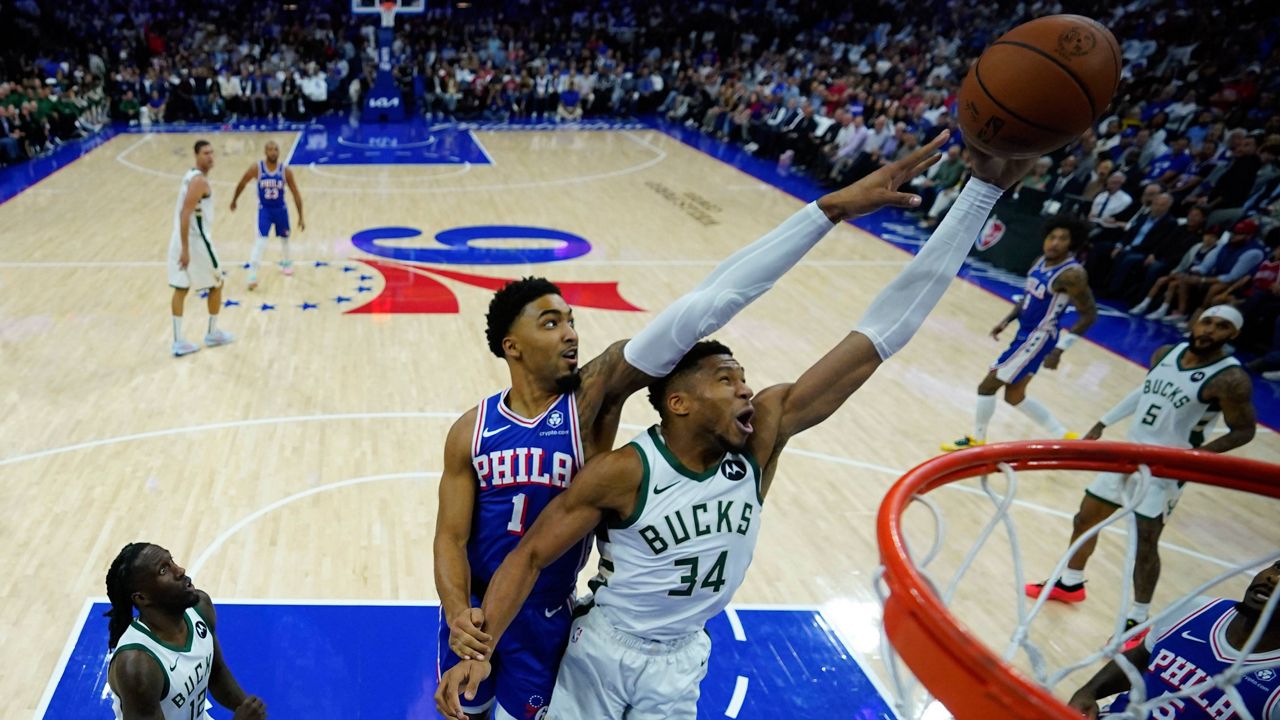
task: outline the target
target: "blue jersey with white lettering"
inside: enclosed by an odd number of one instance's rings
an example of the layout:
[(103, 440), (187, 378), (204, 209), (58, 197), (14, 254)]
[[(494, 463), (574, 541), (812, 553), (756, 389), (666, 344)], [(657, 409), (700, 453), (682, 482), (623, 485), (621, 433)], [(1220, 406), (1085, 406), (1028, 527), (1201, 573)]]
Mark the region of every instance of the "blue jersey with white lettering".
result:
[[(1235, 599), (1205, 599), (1193, 605), (1194, 609), (1163, 629), (1159, 624), (1152, 632), (1155, 640), (1147, 639), (1151, 654), (1143, 677), (1147, 699), (1170, 694), (1201, 684), (1225, 670), (1240, 658), (1240, 653), (1226, 641), (1226, 628), (1237, 615)], [(1251, 717), (1257, 720), (1278, 720), (1280, 714), (1280, 651), (1247, 655), (1242, 666), (1244, 674), (1236, 686), (1247, 712), (1223, 691), (1212, 688), (1185, 698), (1171, 699), (1154, 707), (1150, 717), (1186, 720), (1244, 718)], [(1116, 714), (1128, 706), (1128, 692), (1118, 696), (1108, 709), (1106, 714)]]
[[(468, 554), (473, 579), (485, 585), (550, 501), (569, 487), (584, 458), (579, 428), (575, 394), (562, 394), (538, 418), (528, 419), (518, 415), (506, 405), (508, 389), (487, 398), (480, 404), (473, 436), (472, 462), (478, 484), (472, 531), (468, 545)], [(589, 540), (585, 539), (542, 571), (529, 597), (562, 599), (573, 593), (579, 571), (585, 562), (589, 548)]]
[(1033, 266), (1026, 276), (1025, 293), (1022, 308), (1018, 317), (1019, 325), (1018, 335), (1025, 335), (1040, 329), (1056, 335), (1058, 327), (1058, 320), (1070, 303), (1070, 298), (1066, 293), (1052, 291), (1053, 285), (1061, 274), (1069, 269), (1081, 265), (1073, 258), (1052, 267), (1046, 267), (1043, 256)]
[(284, 194), (285, 186), (285, 166), (283, 162), (278, 163), (274, 172), (269, 172), (265, 162), (260, 160), (258, 164), (258, 171), (257, 186), (259, 205), (263, 208), (285, 208)]

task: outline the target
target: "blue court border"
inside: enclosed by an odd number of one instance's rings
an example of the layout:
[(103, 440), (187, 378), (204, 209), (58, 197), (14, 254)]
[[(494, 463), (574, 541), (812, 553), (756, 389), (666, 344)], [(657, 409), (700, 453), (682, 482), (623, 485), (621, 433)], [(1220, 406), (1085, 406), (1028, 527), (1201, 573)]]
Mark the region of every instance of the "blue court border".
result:
[[(218, 603), (218, 636), (232, 670), (245, 691), (263, 696), (273, 716), (316, 718), (439, 718), (433, 707), (438, 606), (431, 602), (336, 600), (253, 600), (225, 600)], [(795, 716), (821, 716), (838, 707), (860, 720), (896, 720), (887, 691), (816, 606), (741, 605), (719, 614), (706, 623), (713, 649), (698, 703), (699, 720), (769, 720), (781, 710)], [(111, 716), (111, 701), (107, 693), (106, 598), (87, 598), (37, 708), (35, 720), (65, 720)], [(224, 720), (231, 714), (216, 704), (210, 715), (216, 720)]]
[[(719, 141), (695, 130), (653, 116), (563, 124), (526, 121), (502, 122), (467, 122), (431, 125), (436, 128), (452, 127), (461, 131), (608, 131), (646, 128), (658, 131), (749, 176), (808, 203), (828, 192), (807, 177), (780, 172), (777, 164), (750, 155), (739, 146)], [(170, 133), (296, 131), (304, 132), (320, 123), (279, 122), (238, 122), (176, 125), (155, 125), (148, 129), (117, 123), (88, 138), (67, 142), (49, 155), (0, 169), (0, 205), (106, 143), (118, 134), (151, 132)], [(1123, 309), (1099, 301), (1099, 318), (1085, 339), (1145, 369), (1154, 350), (1162, 345), (1178, 342), (1183, 336), (1167, 325), (1129, 316)], [(886, 209), (851, 222), (902, 251), (914, 254), (928, 234), (915, 228), (913, 220), (899, 209)], [(1022, 290), (1022, 278), (994, 270), (979, 259), (971, 256), (958, 276), (1008, 302)], [(1254, 379), (1254, 399), (1260, 424), (1280, 433), (1280, 384)], [(973, 368), (971, 374), (975, 386), (984, 368)]]

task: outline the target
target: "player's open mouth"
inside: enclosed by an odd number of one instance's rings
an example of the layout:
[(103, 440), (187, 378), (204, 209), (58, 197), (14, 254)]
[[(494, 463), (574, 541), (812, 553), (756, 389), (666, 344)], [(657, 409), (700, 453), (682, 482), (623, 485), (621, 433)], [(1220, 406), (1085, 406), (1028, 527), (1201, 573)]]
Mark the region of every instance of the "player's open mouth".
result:
[(754, 409), (749, 408), (739, 413), (735, 418), (735, 423), (742, 432), (749, 434), (753, 432), (753, 427), (751, 423), (754, 416)]
[(1267, 603), (1271, 595), (1271, 590), (1264, 587), (1260, 587), (1255, 589), (1251, 589), (1249, 592), (1250, 599), (1257, 604), (1263, 606)]
[(568, 360), (571, 364), (576, 365), (578, 358), (578, 352), (577, 348), (572, 348), (574, 349), (567, 350), (562, 353), (562, 358)]

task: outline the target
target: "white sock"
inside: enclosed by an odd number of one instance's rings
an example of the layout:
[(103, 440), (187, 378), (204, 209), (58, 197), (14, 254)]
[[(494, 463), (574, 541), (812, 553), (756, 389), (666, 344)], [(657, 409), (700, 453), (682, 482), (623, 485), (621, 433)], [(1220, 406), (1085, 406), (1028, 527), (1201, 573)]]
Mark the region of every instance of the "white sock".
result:
[(1068, 568), (1064, 570), (1060, 580), (1061, 584), (1071, 586), (1082, 584), (1085, 580), (1083, 570), (1075, 570)]
[(1131, 311), (1132, 313), (1137, 314), (1145, 312), (1150, 306), (1151, 298), (1147, 297), (1140, 301), (1140, 303), (1133, 307)]
[(987, 435), (989, 424), (995, 412), (997, 402), (995, 395), (983, 395), (979, 394), (977, 399), (975, 420), (973, 437), (977, 440), (985, 442)]
[(180, 342), (182, 339), (182, 316), (173, 316), (172, 319), (173, 326), (174, 342)]
[(1048, 408), (1038, 401), (1026, 396), (1022, 402), (1015, 406), (1018, 410), (1049, 432), (1053, 438), (1060, 438), (1067, 432), (1066, 428), (1051, 412)]
[(210, 315), (208, 323), (208, 333), (210, 334), (214, 333), (217, 329), (217, 315)]
[(268, 238), (264, 236), (259, 236), (256, 240), (251, 254), (250, 265), (251, 272), (256, 273), (262, 256), (268, 242)]
[(283, 265), (287, 265), (291, 264), (291, 261), (289, 249), (289, 238), (281, 238), (282, 245)]
[(1128, 615), (1128, 619), (1133, 620), (1139, 623), (1144, 622), (1149, 618), (1150, 603), (1142, 603), (1134, 602)]

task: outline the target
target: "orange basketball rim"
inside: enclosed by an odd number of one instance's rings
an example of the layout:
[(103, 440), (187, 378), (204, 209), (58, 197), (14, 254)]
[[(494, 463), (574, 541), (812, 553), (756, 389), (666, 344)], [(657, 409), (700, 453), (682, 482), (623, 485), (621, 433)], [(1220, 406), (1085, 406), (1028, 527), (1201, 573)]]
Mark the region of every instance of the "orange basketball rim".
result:
[(922, 683), (958, 720), (974, 720), (998, 717), (1031, 720), (1079, 720), (1081, 715), (1001, 660), (987, 646), (962, 629), (909, 556), (902, 529), (902, 515), (915, 497), (962, 479), (1000, 472), (1001, 464), (1019, 470), (1076, 470), (1133, 473), (1146, 464), (1152, 476), (1204, 484), (1280, 499), (1280, 466), (1257, 461), (1202, 452), (1129, 443), (1088, 441), (997, 443), (930, 459), (906, 473), (887, 494), (880, 507), (877, 520), (877, 535), (885, 584), (889, 591), (883, 618), (886, 634), (898, 655)]

